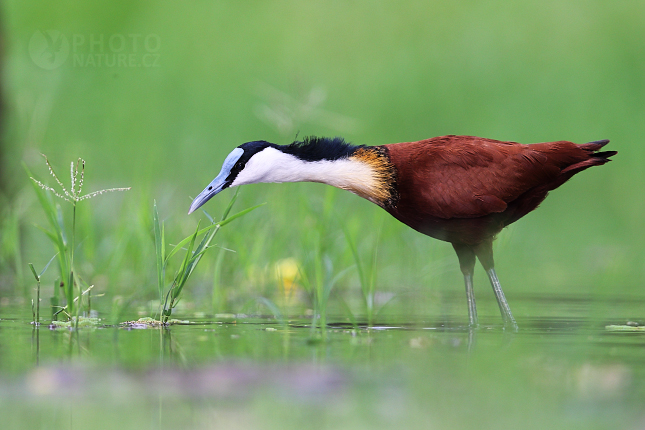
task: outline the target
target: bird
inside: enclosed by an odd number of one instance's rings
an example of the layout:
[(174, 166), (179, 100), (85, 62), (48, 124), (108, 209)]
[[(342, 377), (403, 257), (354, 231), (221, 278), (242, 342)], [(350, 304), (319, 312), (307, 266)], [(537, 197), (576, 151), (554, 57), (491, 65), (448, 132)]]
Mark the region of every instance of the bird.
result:
[(464, 280), (468, 310), (468, 327), (479, 327), (473, 284), (474, 269), (477, 259), (486, 271), (499, 307), (505, 328), (518, 328), (494, 267), (492, 242), (501, 230), (537, 208), (549, 192), (557, 188), (576, 174), (590, 167), (606, 164), (617, 151), (600, 151), (610, 140), (599, 140), (581, 144), (564, 141), (528, 144), (461, 135), (448, 135), (417, 141), (370, 146), (350, 144), (342, 138), (308, 137), (283, 146), (263, 141), (247, 142), (232, 150), (223, 163), (220, 173), (192, 202), (188, 214), (192, 213), (224, 189), (254, 183), (319, 182), (349, 191), (376, 204), (404, 224), (425, 235), (451, 243), (456, 253)]

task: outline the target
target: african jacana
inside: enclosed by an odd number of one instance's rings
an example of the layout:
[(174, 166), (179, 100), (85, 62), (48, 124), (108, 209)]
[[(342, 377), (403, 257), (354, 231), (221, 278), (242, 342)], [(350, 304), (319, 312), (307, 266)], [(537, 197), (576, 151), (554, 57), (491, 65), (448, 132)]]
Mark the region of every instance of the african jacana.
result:
[(191, 202), (190, 214), (223, 189), (250, 183), (319, 182), (350, 191), (380, 206), (401, 222), (422, 233), (451, 243), (456, 251), (465, 282), (470, 326), (478, 325), (473, 283), (474, 266), (477, 258), (487, 272), (506, 326), (517, 327), (495, 271), (492, 244), (497, 233), (536, 208), (546, 197), (548, 192), (560, 186), (575, 174), (589, 167), (605, 164), (617, 151), (597, 152), (610, 141), (604, 139), (580, 145), (565, 141), (529, 145), (468, 136), (450, 135), (420, 141), (373, 146), (352, 146), (339, 137), (333, 139), (312, 137), (287, 145), (278, 145), (263, 141), (247, 142), (234, 149), (227, 157), (218, 176)]

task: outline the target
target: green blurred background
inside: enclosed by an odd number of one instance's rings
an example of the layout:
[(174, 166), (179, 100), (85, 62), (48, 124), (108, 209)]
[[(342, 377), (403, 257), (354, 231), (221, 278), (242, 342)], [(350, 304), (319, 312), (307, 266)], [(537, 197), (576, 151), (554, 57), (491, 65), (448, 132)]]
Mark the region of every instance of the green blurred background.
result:
[[(526, 295), (642, 297), (645, 272), (643, 213), (645, 206), (645, 150), (640, 142), (645, 134), (645, 4), (641, 1), (501, 1), (403, 2), (347, 1), (314, 2), (132, 1), (57, 2), (5, 0), (2, 5), (4, 122), (2, 135), (0, 296), (31, 298), (33, 283), (28, 276), (27, 262), (42, 268), (55, 252), (45, 236), (33, 225), (45, 223), (21, 164), (25, 163), (39, 179), (53, 183), (39, 154), (44, 152), (64, 179), (70, 161), (82, 156), (87, 162), (85, 190), (131, 186), (131, 192), (100, 196), (79, 206), (79, 272), (105, 296), (96, 305), (109, 310), (116, 297), (132, 298), (133, 307), (157, 297), (151, 209), (156, 198), (171, 244), (193, 231), (200, 214), (186, 215), (191, 198), (213, 179), (228, 151), (245, 141), (261, 139), (283, 144), (305, 135), (342, 136), (353, 143), (375, 145), (449, 134), (467, 134), (526, 143), (559, 140), (579, 142), (611, 138), (609, 149), (620, 151), (613, 163), (583, 172), (552, 194), (539, 209), (500, 234), (496, 246), (497, 269), (512, 307), (519, 318), (548, 311), (513, 305)], [(393, 314), (467, 316), (461, 276), (451, 245), (419, 235), (357, 196), (317, 184), (263, 184), (244, 187), (236, 209), (267, 201), (266, 205), (223, 229), (217, 243), (236, 252), (225, 252), (221, 270), (216, 270), (217, 250), (212, 251), (186, 289), (189, 304), (208, 312), (241, 312), (249, 298), (258, 295), (278, 300), (284, 277), (275, 272), (287, 260), (304, 268), (322, 256), (329, 276), (350, 268), (335, 287), (359, 314), (360, 285), (343, 227), (356, 242), (361, 256), (376, 276), (377, 289)], [(483, 271), (478, 269), (475, 286), (482, 314), (497, 317), (498, 312)], [(209, 202), (205, 210), (219, 216), (232, 194), (228, 192)], [(297, 295), (296, 306), (310, 307), (305, 294)], [(43, 285), (52, 285), (56, 271), (49, 269)]]

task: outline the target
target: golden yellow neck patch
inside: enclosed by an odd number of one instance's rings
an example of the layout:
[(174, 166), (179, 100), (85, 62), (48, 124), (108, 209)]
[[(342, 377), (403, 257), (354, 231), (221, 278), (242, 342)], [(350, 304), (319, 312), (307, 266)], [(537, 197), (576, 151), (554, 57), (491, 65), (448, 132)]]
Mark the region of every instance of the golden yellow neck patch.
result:
[(382, 207), (393, 207), (398, 199), (395, 186), (396, 180), (396, 170), (389, 160), (386, 149), (381, 147), (364, 147), (356, 150), (349, 160), (365, 164), (370, 167), (372, 179), (370, 186), (366, 189), (354, 189), (350, 186), (351, 191), (377, 204)]

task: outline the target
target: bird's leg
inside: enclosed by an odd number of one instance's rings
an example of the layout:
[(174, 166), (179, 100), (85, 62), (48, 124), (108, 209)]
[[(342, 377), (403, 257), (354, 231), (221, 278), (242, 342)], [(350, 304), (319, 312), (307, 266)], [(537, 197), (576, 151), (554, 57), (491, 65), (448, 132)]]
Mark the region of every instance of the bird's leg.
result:
[(464, 273), (464, 277), (466, 293), (467, 297), (469, 320), (469, 327), (477, 327), (478, 323), (476, 304), (473, 286), (473, 270), (468, 273)]
[(460, 263), (460, 267), (464, 277), (467, 298), (469, 319), (469, 327), (476, 327), (478, 323), (476, 304), (473, 286), (473, 280), (474, 268), (476, 260), (476, 256), (472, 248), (469, 246), (453, 243), (453, 247), (457, 254)]
[(518, 328), (517, 324), (511, 312), (510, 307), (506, 299), (500, 283), (495, 271), (494, 267), (492, 267), (486, 271), (489, 278), (499, 305), (501, 313), (505, 323), (505, 326), (513, 328), (515, 330), (519, 329)]
[(476, 246), (474, 250), (480, 262), (486, 271), (490, 281), (500, 309), (505, 326), (517, 330), (518, 328), (517, 324), (513, 316), (494, 268), (494, 263), (492, 245), (492, 239), (483, 242)]

